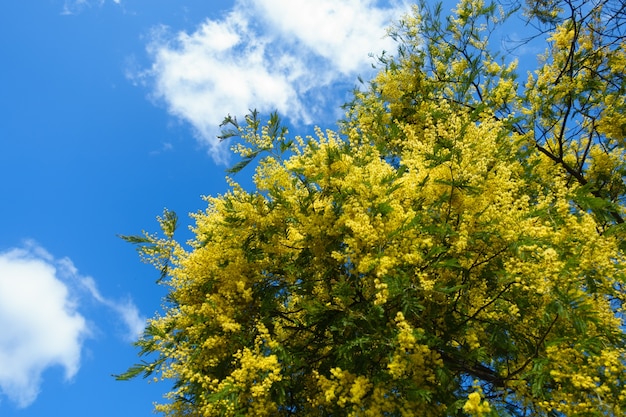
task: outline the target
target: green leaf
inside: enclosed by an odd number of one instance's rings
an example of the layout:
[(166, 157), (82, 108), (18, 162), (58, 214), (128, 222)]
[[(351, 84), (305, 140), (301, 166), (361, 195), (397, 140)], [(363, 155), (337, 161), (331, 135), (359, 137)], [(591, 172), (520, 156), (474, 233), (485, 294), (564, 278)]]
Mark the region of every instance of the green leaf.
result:
[(159, 217), (161, 228), (163, 232), (168, 239), (172, 239), (174, 234), (177, 227), (178, 219), (177, 214), (173, 211), (164, 208), (164, 212), (162, 217)]
[(241, 161), (240, 161), (230, 168), (225, 171), (230, 174), (235, 174), (239, 172), (246, 167), (249, 163), (253, 161), (260, 152), (261, 151), (254, 151), (251, 155), (245, 158)]
[(134, 244), (138, 244), (153, 243), (153, 240), (145, 236), (141, 235), (122, 235), (118, 234), (117, 236), (123, 240), (129, 243)]
[(114, 374), (113, 377), (117, 380), (122, 381), (126, 381), (137, 377), (142, 374), (143, 378), (146, 378), (153, 374), (165, 361), (165, 358), (160, 358), (153, 362), (148, 362), (142, 361), (142, 363), (136, 364), (132, 366), (125, 372), (121, 374)]
[[(221, 133), (217, 138), (221, 141), (228, 139), (228, 138), (240, 136), (241, 130), (236, 118), (228, 114), (224, 119), (220, 125), (220, 128), (222, 128)], [(225, 126), (233, 126), (230, 128), (225, 128)]]

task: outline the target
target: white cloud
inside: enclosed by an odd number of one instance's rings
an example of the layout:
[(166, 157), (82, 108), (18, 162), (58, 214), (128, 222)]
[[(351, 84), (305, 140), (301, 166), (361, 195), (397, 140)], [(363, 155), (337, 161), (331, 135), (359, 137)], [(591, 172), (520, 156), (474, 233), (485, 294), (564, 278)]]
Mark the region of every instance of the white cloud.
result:
[(313, 2), (306, 0), (255, 0), (248, 3), (247, 7), (255, 7), (257, 15), (267, 22), (267, 27), (272, 28), (284, 40), (297, 40), (308, 52), (327, 59), (328, 63), (341, 74), (350, 75), (357, 73), (372, 63), (369, 54), (380, 53), (385, 49), (389, 51), (395, 45), (385, 36), (387, 28), (410, 9), (406, 4), (396, 4), (386, 8), (376, 7), (376, 1), (368, 0), (346, 0), (339, 2), (335, 0), (320, 0)]
[(77, 312), (75, 303), (71, 299), (67, 285), (58, 276), (59, 272), (50, 256), (37, 246), (25, 249), (14, 249), (0, 254), (0, 330), (0, 391), (20, 407), (25, 407), (31, 404), (37, 397), (43, 371), (51, 366), (60, 366), (64, 369), (66, 379), (71, 379), (79, 369), (82, 341), (87, 333), (86, 319)]
[[(304, 0), (238, 0), (229, 14), (220, 20), (207, 20), (193, 32), (170, 33), (164, 26), (154, 31), (148, 50), (153, 62), (151, 68), (135, 76), (151, 83), (154, 96), (164, 102), (170, 113), (190, 123), (200, 141), (208, 145), (211, 154), (216, 161), (223, 162), (226, 158), (225, 150), (216, 137), (219, 132), (218, 126), (226, 114), (242, 116), (252, 107), (266, 113), (275, 110), (296, 123), (308, 123), (319, 114), (314, 109), (326, 108), (331, 86), (336, 83), (356, 84), (357, 75), (364, 75), (372, 66), (371, 54), (380, 54), (383, 50), (394, 51), (395, 45), (392, 40), (385, 36), (387, 27), (410, 9), (406, 3), (394, 3), (384, 8), (369, 0), (319, 0), (315, 2)], [(331, 100), (332, 110), (342, 102)]]
[(0, 392), (19, 407), (27, 407), (35, 400), (39, 392), (43, 373), (47, 368), (61, 366), (66, 380), (71, 380), (79, 370), (83, 340), (91, 334), (87, 320), (78, 310), (78, 295), (85, 291), (98, 303), (112, 310), (127, 329), (125, 338), (134, 340), (143, 330), (145, 319), (140, 316), (138, 310), (130, 300), (116, 301), (105, 297), (98, 291), (95, 281), (89, 277), (82, 276), (69, 258), (56, 259), (41, 247), (32, 242), (27, 242), (23, 248), (15, 248), (0, 253)]

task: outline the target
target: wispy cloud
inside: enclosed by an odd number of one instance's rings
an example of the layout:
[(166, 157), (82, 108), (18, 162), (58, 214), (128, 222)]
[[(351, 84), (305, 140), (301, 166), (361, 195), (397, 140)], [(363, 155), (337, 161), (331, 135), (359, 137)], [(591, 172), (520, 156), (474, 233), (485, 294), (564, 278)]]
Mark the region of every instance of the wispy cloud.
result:
[[(65, 0), (63, 6), (61, 13), (63, 15), (73, 15), (78, 13), (82, 11), (86, 7), (95, 5), (102, 6), (107, 0)], [(112, 0), (113, 3), (117, 4), (121, 4), (121, 0)]]
[(125, 339), (129, 341), (135, 341), (142, 333), (145, 327), (146, 318), (140, 314), (138, 309), (130, 299), (120, 300), (111, 299), (103, 296), (98, 289), (94, 279), (90, 277), (79, 277), (81, 285), (85, 288), (94, 299), (114, 312), (124, 324), (126, 328)]
[(410, 9), (407, 3), (393, 2), (382, 6), (371, 0), (319, 0), (315, 2), (304, 0), (238, 0), (231, 11), (220, 20), (207, 20), (192, 32), (171, 32), (165, 25), (154, 29), (148, 49), (153, 64), (148, 70), (134, 74), (135, 80), (140, 79), (151, 86), (154, 97), (163, 102), (170, 113), (190, 123), (198, 139), (207, 145), (212, 156), (218, 162), (224, 162), (227, 153), (216, 137), (219, 133), (218, 126), (226, 114), (245, 115), (252, 107), (264, 112), (276, 110), (295, 123), (309, 123), (330, 107), (334, 109), (340, 104), (341, 98), (332, 93), (332, 86), (342, 83), (354, 86), (358, 75), (366, 76), (373, 62), (371, 55), (396, 49), (393, 41), (385, 36), (387, 27)]
[(117, 301), (103, 296), (98, 289), (93, 278), (82, 276), (69, 258), (56, 259), (44, 249), (33, 242), (27, 242), (23, 247), (13, 248), (0, 253), (0, 392), (20, 408), (27, 407), (37, 399), (44, 371), (49, 368), (59, 366), (63, 368), (66, 380), (71, 380), (79, 370), (83, 341), (93, 333), (90, 324), (94, 319), (88, 319), (80, 311), (78, 301), (85, 292), (97, 303), (111, 310), (126, 327), (124, 339), (133, 340), (143, 331), (145, 320), (130, 300)]
[(100, 291), (94, 278), (80, 274), (78, 270), (69, 258), (65, 257), (54, 261), (57, 269), (58, 276), (77, 294), (81, 294), (86, 291), (90, 298), (100, 305), (110, 310), (114, 315), (125, 327), (123, 338), (128, 341), (135, 341), (145, 328), (146, 317), (140, 315), (139, 311), (130, 298), (126, 298), (119, 300), (104, 296)]

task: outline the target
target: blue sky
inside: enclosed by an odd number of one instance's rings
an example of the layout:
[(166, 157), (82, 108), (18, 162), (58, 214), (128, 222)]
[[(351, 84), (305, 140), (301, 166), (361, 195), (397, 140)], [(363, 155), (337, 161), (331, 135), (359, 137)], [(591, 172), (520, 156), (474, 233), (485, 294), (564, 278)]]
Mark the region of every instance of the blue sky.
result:
[(159, 272), (140, 262), (133, 248), (115, 236), (157, 230), (155, 218), (166, 207), (177, 212), (183, 221), (179, 238), (189, 238), (187, 214), (206, 207), (200, 196), (226, 192), (224, 172), (229, 160), (228, 149), (215, 140), (221, 120), (226, 114), (242, 115), (256, 106), (264, 115), (275, 109), (288, 117), (293, 133), (307, 133), (314, 122), (328, 128), (340, 116), (339, 109), (360, 76), (367, 78), (372, 74), (370, 53), (395, 49), (384, 28), (408, 10), (407, 3), (360, 0), (256, 0), (214, 1), (188, 0), (51, 0), (35, 2), (7, 0), (0, 15), (0, 51), (3, 63), (0, 72), (0, 257), (0, 416), (149, 416), (168, 384), (149, 384), (143, 379), (122, 383), (111, 378), (138, 360), (132, 343), (146, 320), (160, 310), (164, 289), (154, 284)]

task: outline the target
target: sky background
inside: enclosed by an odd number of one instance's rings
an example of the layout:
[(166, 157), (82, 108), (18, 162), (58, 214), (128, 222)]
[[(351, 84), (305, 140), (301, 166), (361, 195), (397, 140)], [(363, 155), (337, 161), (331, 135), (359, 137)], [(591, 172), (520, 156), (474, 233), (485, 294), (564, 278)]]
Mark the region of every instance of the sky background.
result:
[[(242, 116), (252, 107), (266, 115), (274, 109), (286, 117), (294, 135), (312, 132), (312, 123), (329, 128), (341, 114), (339, 105), (348, 100), (359, 75), (366, 79), (373, 75), (371, 54), (396, 49), (384, 30), (410, 8), (406, 3), (359, 0), (233, 0), (57, 0), (33, 1), (7, 0), (0, 15), (0, 231), (0, 417), (65, 416), (150, 416), (153, 406), (169, 388), (167, 384), (149, 384), (143, 379), (119, 383), (110, 375), (123, 372), (138, 359), (133, 343), (147, 319), (160, 310), (165, 289), (155, 284), (159, 272), (140, 262), (134, 248), (116, 236), (157, 230), (156, 216), (166, 207), (177, 212), (181, 220), (179, 239), (189, 239), (187, 214), (206, 208), (201, 196), (226, 192), (224, 171), (230, 162), (228, 148), (217, 143), (218, 125), (227, 114)], [(245, 184), (249, 171), (234, 178)]]

